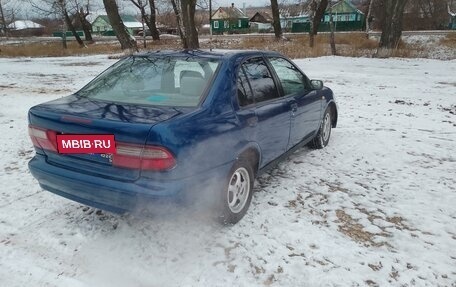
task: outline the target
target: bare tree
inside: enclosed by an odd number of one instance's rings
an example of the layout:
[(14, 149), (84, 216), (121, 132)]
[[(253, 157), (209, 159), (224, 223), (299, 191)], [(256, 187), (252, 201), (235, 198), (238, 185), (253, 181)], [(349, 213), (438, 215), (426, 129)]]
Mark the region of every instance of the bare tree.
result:
[(125, 27), (121, 18), (119, 12), (117, 4), (115, 0), (103, 0), (106, 12), (110, 23), (117, 38), (121, 45), (121, 49), (124, 50), (128, 49), (129, 50), (137, 50), (137, 44), (135, 38), (130, 35)]
[(176, 18), (177, 26), (178, 33), (180, 37), (184, 48), (187, 48), (187, 41), (186, 36), (187, 38), (183, 25), (183, 20), (182, 22), (181, 12), (179, 7), (178, 4), (180, 4), (179, 0), (171, 0), (172, 5), (174, 13)]
[(2, 0), (0, 0), (0, 22), (1, 20), (0, 27), (0, 35), (4, 34), (7, 35), (7, 27), (5, 13), (3, 9)]
[(404, 23), (408, 26), (413, 29), (443, 29), (447, 25), (448, 13), (447, 8), (451, 1), (447, 0), (415, 0), (413, 1), (409, 1), (406, 7), (406, 9), (412, 12), (404, 19)]
[[(159, 34), (158, 30), (156, 26), (156, 14), (155, 1), (153, 0), (129, 0), (129, 2), (130, 2), (140, 10), (141, 17), (142, 19), (146, 24), (151, 33), (153, 40), (159, 40)], [(146, 9), (147, 6), (151, 7), (150, 8), (150, 15), (147, 14)]]
[(8, 25), (15, 21), (15, 16), (19, 11), (19, 7), (16, 2), (15, 2), (8, 0), (0, 0), (0, 36), (2, 35), (9, 36), (9, 32)]
[(198, 49), (199, 45), (198, 32), (196, 28), (195, 22), (196, 0), (181, 0), (181, 5), (182, 17), (183, 27), (185, 31), (187, 42), (184, 48), (189, 49)]
[(334, 25), (332, 9), (332, 3), (329, 3), (329, 12), (330, 30), (330, 44), (332, 56), (337, 54), (336, 49), (335, 38), (334, 29)]
[(33, 8), (40, 14), (47, 17), (53, 15), (58, 18), (62, 19), (62, 40), (63, 46), (66, 50), (67, 45), (66, 44), (66, 34), (67, 28), (70, 30), (78, 43), (80, 47), (86, 47), (84, 43), (78, 34), (74, 26), (68, 11), (68, 4), (66, 0), (41, 0), (39, 1), (29, 1)]
[(404, 10), (408, 0), (384, 0), (384, 4), (385, 18), (382, 27), (382, 32), (380, 40), (379, 47), (377, 50), (377, 57), (387, 57), (391, 56), (393, 52), (398, 46), (401, 38), (402, 32), (402, 27)]
[(276, 39), (277, 40), (283, 39), (282, 38), (283, 36), (281, 27), (280, 18), (279, 8), (278, 1), (276, 0), (271, 0), (271, 7), (273, 18), (273, 26)]
[[(196, 0), (171, 0), (174, 12), (176, 16), (178, 27), (178, 32), (181, 38), (183, 47), (185, 49), (199, 49), (199, 44), (198, 33), (196, 29), (195, 20)], [(180, 1), (180, 8), (178, 5)]]
[(316, 34), (317, 36), (319, 25), (324, 15), (326, 9), (328, 5), (328, 0), (311, 0), (309, 8), (310, 8), (309, 19), (310, 23), (309, 38), (309, 46), (313, 48), (314, 46), (314, 38)]
[(149, 29), (150, 29), (153, 40), (160, 40), (159, 32), (156, 25), (157, 19), (156, 13), (157, 9), (155, 4), (155, 0), (149, 0), (150, 15), (148, 25)]
[(369, 0), (368, 13), (367, 12), (366, 23), (366, 38), (369, 39), (369, 33), (371, 28), (370, 25), (371, 21), (373, 4), (374, 4), (375, 0)]
[(90, 23), (87, 19), (87, 17), (90, 13), (90, 0), (69, 0), (71, 4), (73, 7), (74, 13), (74, 17), (77, 23), (79, 23), (81, 28), (83, 29), (85, 37), (85, 40), (89, 42), (93, 42), (91, 27)]
[(67, 4), (65, 0), (58, 0), (58, 2), (56, 2), (57, 7), (59, 8), (65, 22), (67, 26), (70, 30), (78, 43), (80, 47), (86, 47), (84, 43), (77, 32), (68, 13), (67, 6)]

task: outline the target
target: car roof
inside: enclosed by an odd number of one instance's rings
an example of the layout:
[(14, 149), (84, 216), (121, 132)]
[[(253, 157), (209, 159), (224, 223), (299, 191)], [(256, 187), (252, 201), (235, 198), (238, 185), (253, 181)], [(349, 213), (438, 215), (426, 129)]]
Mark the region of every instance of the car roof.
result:
[(279, 53), (274, 51), (250, 50), (239, 50), (217, 49), (210, 50), (161, 50), (134, 54), (137, 56), (148, 56), (167, 57), (171, 56), (176, 57), (188, 57), (188, 56), (205, 58), (216, 59), (228, 59), (244, 57), (255, 56), (279, 56), (284, 57)]

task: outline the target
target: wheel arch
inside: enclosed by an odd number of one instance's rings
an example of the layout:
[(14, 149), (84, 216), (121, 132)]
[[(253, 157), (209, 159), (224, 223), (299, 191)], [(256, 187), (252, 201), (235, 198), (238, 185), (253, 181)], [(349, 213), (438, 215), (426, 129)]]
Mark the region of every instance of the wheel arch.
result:
[(327, 105), (327, 109), (329, 108), (331, 112), (332, 126), (334, 128), (336, 128), (338, 120), (338, 112), (336, 103), (334, 101), (330, 101)]
[(261, 152), (259, 147), (257, 144), (251, 143), (242, 149), (242, 151), (238, 153), (237, 160), (239, 160), (244, 159), (251, 163), (252, 163), (252, 166), (254, 173), (255, 178), (258, 173), (260, 163), (261, 159)]

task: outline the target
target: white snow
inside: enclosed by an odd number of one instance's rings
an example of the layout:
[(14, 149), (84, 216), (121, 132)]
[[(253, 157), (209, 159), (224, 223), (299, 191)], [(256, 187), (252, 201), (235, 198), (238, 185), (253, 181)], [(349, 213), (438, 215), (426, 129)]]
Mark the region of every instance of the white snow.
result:
[(338, 128), (333, 130), (329, 146), (322, 150), (301, 149), (271, 172), (259, 178), (251, 208), (245, 218), (234, 227), (221, 227), (194, 210), (171, 210), (144, 217), (114, 215), (85, 207), (42, 190), (27, 170), (27, 163), (34, 153), (27, 132), (27, 110), (33, 105), (70, 94), (114, 62), (105, 56), (88, 56), (63, 58), (0, 59), (0, 183), (0, 285), (7, 286), (278, 286), (449, 286), (456, 284), (456, 61), (413, 59), (379, 59), (328, 57), (296, 60), (300, 67), (313, 79), (322, 79), (336, 94), (340, 111)]
[(143, 27), (142, 23), (138, 22), (123, 22), (124, 26), (128, 28), (141, 28)]
[(16, 30), (35, 29), (43, 28), (44, 26), (29, 20), (17, 20), (8, 25), (8, 28)]

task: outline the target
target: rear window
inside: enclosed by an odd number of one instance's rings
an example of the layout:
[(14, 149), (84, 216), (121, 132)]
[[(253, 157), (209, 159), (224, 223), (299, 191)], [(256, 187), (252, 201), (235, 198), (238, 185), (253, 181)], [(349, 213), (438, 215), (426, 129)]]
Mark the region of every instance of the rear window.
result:
[(122, 60), (117, 63), (100, 75), (77, 93), (79, 95), (93, 99), (132, 104), (142, 104), (164, 106), (181, 106), (190, 107), (197, 106), (201, 99), (203, 92), (213, 76), (220, 62), (215, 60), (175, 57), (150, 57), (134, 56)]

